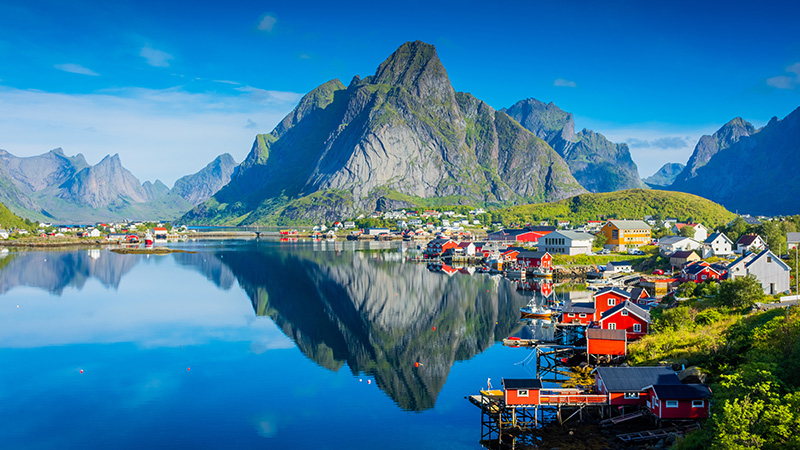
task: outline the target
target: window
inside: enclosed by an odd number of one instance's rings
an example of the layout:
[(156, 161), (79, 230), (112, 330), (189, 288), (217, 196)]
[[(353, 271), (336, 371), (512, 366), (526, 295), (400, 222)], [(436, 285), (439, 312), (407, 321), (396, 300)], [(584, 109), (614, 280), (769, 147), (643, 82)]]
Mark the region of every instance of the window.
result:
[(692, 408), (700, 408), (704, 407), (704, 401), (702, 400), (693, 400), (692, 403)]
[(667, 400), (666, 403), (666, 408), (678, 408), (678, 403), (680, 403), (676, 400)]
[(582, 313), (578, 315), (580, 316), (578, 317), (582, 318), (586, 318), (586, 314), (584, 313)]
[(612, 298), (609, 298), (608, 301), (608, 306), (614, 306), (616, 303), (616, 299)]
[(628, 316), (628, 312), (627, 310), (623, 310), (621, 313), (622, 316)]
[(568, 317), (575, 317), (575, 314), (573, 313), (568, 313)]
[(771, 256), (767, 256), (767, 263), (771, 263), (772, 261)]
[(636, 393), (624, 393), (624, 399), (638, 399), (640, 395), (638, 392), (634, 392)]
[(637, 333), (641, 332), (641, 324), (637, 323), (633, 324), (633, 332), (637, 332)]
[(616, 323), (609, 323), (608, 325), (608, 329), (611, 330), (616, 330)]
[(525, 389), (519, 389), (517, 392), (517, 396), (520, 397), (528, 397), (529, 395), (529, 390)]

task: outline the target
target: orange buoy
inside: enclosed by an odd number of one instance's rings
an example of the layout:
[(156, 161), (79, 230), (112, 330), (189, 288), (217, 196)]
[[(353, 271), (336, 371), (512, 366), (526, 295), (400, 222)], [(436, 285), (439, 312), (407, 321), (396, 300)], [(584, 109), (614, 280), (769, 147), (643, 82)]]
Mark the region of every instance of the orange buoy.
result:
[(419, 367), (420, 365), (420, 363), (419, 362), (415, 362), (415, 367)]
[(80, 369), (80, 373), (83, 373), (84, 372), (83, 369)]
[(187, 367), (187, 371), (190, 371), (190, 367)]

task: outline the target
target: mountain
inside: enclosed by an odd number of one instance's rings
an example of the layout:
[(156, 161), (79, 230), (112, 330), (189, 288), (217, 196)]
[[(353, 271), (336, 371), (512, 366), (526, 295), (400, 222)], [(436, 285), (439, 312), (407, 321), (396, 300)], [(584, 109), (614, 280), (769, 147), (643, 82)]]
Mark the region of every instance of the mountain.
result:
[(66, 156), (61, 148), (43, 154), (29, 157), (19, 157), (0, 149), (0, 201), (17, 214), (34, 219), (72, 223), (127, 219), (174, 219), (189, 210), (194, 205), (181, 195), (209, 195), (208, 190), (224, 184), (225, 174), (231, 172), (235, 163), (230, 155), (220, 156), (197, 174), (183, 178), (180, 189), (170, 189), (160, 181), (142, 183), (128, 170), (123, 166), (118, 154), (107, 156), (94, 166), (87, 163), (83, 155)]
[(257, 136), (250, 152), (229, 184), (183, 217), (183, 223), (227, 224), (276, 223), (295, 221), (332, 220), (383, 207), (413, 206), (434, 198), (452, 204), (510, 204), (563, 199), (585, 191), (570, 173), (567, 164), (548, 144), (525, 129), (503, 112), (496, 111), (470, 94), (455, 92), (433, 46), (419, 41), (405, 43), (377, 68), (375, 74), (362, 79), (356, 76), (346, 88), (339, 80), (332, 80), (307, 93), (297, 106), (270, 134)]
[(224, 186), (229, 183), (237, 165), (236, 161), (228, 152), (219, 156), (202, 169), (194, 174), (185, 176), (177, 180), (173, 187), (173, 191), (194, 206), (199, 204), (207, 200)]
[(724, 125), (716, 132), (712, 136), (705, 135), (701, 137), (696, 146), (693, 153), (681, 174), (676, 177), (675, 182), (681, 184), (697, 177), (697, 171), (709, 162), (713, 156), (737, 143), (742, 137), (746, 137), (756, 133), (755, 127), (741, 118), (737, 117)]
[(679, 174), (683, 171), (686, 166), (679, 163), (665, 163), (655, 174), (642, 180), (651, 187), (665, 187), (671, 185)]
[(634, 189), (609, 193), (589, 193), (552, 203), (516, 206), (492, 212), (493, 216), (497, 216), (505, 223), (524, 223), (545, 220), (552, 222), (558, 219), (569, 220), (575, 223), (583, 223), (589, 220), (598, 220), (610, 218), (627, 219), (642, 219), (646, 216), (674, 217), (684, 221), (690, 220), (702, 223), (711, 228), (726, 224), (737, 217), (723, 206), (701, 197), (685, 193), (659, 190)]
[(537, 136), (547, 142), (568, 164), (571, 172), (582, 186), (592, 192), (608, 192), (620, 190), (645, 187), (639, 176), (637, 167), (632, 159), (627, 144), (616, 144), (611, 142), (602, 135), (591, 130), (584, 129), (575, 134), (573, 115), (562, 110), (552, 103), (547, 104), (531, 98), (516, 103), (509, 108), (501, 110)]
[(753, 214), (773, 215), (794, 214), (800, 213), (800, 198), (796, 195), (800, 190), (800, 179), (795, 172), (800, 162), (800, 107), (781, 120), (774, 116), (765, 127), (757, 130), (750, 124), (738, 118), (726, 124), (713, 135), (701, 138), (686, 168), (671, 186), (671, 190), (693, 193), (720, 203), (730, 210)]

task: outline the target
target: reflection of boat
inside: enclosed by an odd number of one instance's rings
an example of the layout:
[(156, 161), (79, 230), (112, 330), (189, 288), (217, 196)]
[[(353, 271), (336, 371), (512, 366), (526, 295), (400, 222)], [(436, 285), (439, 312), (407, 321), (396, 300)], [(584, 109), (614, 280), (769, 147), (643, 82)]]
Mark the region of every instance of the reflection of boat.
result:
[(283, 237), (286, 236), (286, 237), (297, 236), (299, 235), (298, 231), (295, 229), (291, 230), (280, 230), (279, 234)]
[(521, 316), (522, 318), (537, 319), (549, 319), (553, 313), (551, 309), (545, 306), (541, 306), (536, 304), (535, 300), (531, 300), (524, 308), (520, 308)]

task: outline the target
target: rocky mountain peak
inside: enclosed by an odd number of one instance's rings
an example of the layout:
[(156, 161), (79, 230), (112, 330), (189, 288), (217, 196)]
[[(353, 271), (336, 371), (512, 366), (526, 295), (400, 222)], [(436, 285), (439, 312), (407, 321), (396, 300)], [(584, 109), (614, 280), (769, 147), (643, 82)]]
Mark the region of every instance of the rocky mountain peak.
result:
[(404, 87), (410, 92), (420, 97), (437, 96), (447, 93), (452, 93), (452, 88), (447, 73), (438, 56), (434, 46), (420, 41), (407, 42), (402, 45), (378, 67), (374, 76), (369, 78), (369, 82), (376, 84), (385, 84)]
[(714, 155), (730, 147), (739, 141), (743, 137), (751, 136), (757, 132), (754, 126), (740, 117), (736, 117), (725, 124), (711, 136), (705, 135), (701, 137), (696, 146), (694, 151), (682, 173), (676, 177), (675, 182), (677, 186), (686, 181), (697, 176), (697, 170), (707, 164)]

